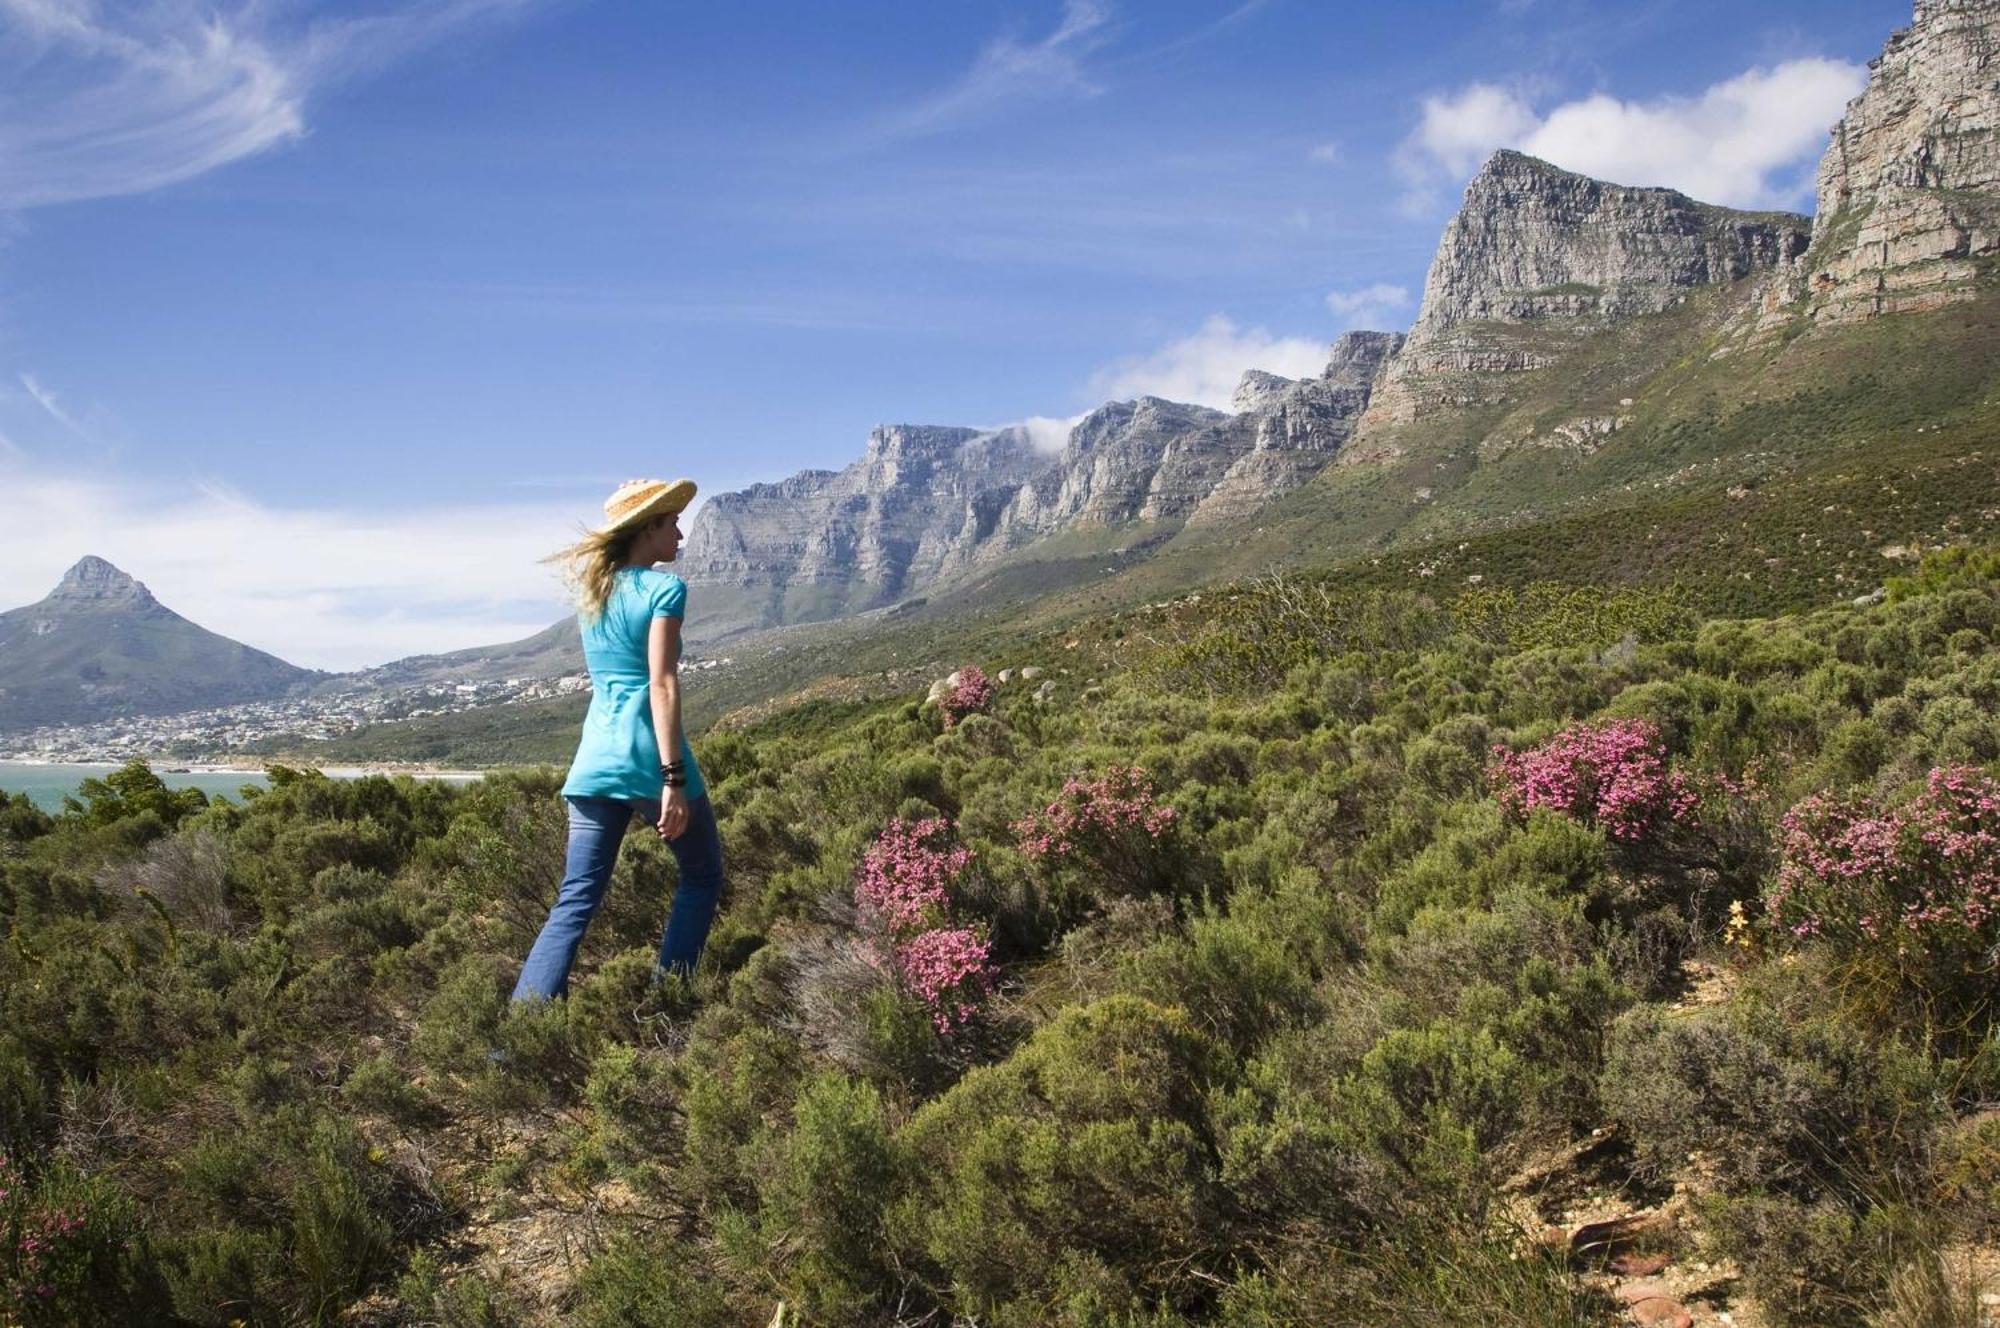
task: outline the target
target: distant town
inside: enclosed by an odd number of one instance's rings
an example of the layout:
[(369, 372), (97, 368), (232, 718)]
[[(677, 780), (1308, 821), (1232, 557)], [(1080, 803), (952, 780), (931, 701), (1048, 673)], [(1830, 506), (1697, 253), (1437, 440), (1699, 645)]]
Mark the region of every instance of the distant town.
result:
[[(483, 707), (547, 700), (589, 691), (589, 676), (581, 673), (552, 678), (525, 677), (461, 682), (439, 682), (300, 696), (161, 715), (124, 716), (87, 723), (48, 726), (0, 736), (0, 759), (73, 763), (121, 762), (135, 757), (222, 761), (252, 753), (273, 740), (322, 741), (376, 724), (449, 714)], [(731, 659), (683, 661), (682, 672), (701, 672), (727, 666)]]

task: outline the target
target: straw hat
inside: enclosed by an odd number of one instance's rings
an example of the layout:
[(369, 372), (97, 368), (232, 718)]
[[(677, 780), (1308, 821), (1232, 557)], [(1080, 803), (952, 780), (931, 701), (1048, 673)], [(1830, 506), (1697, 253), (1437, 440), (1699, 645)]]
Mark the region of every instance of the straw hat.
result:
[(604, 503), (606, 522), (597, 532), (602, 534), (658, 516), (683, 511), (696, 495), (696, 484), (691, 480), (683, 478), (671, 482), (655, 479), (636, 479), (623, 482)]

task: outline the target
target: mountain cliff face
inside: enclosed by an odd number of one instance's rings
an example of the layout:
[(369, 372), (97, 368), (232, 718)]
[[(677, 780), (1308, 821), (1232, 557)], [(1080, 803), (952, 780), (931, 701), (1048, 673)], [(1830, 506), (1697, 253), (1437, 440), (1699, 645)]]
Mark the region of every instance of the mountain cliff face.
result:
[(1024, 432), (896, 425), (873, 430), (862, 458), (839, 472), (812, 470), (710, 499), (697, 514), (681, 557), (683, 574), (700, 587), (701, 602), (691, 629), (710, 639), (744, 627), (833, 616), (885, 604), (938, 573), (957, 549), (995, 521), (998, 507), (988, 495), (1009, 492), (1047, 469), (1048, 457), (1033, 448)]
[(2000, 253), (2000, 0), (1918, 0), (1912, 25), (1893, 34), (1872, 67), (1868, 86), (1848, 106), (1820, 163), (1811, 249), (1771, 285), (1762, 315), (1765, 328), (1801, 315), (1822, 322), (1850, 322), (1882, 314), (1925, 310), (1972, 298), (1980, 259)]
[(1060, 453), (1036, 452), (1023, 431), (899, 426), (875, 429), (862, 459), (840, 472), (812, 471), (714, 498), (696, 515), (680, 564), (702, 599), (689, 633), (707, 641), (744, 629), (865, 611), (911, 595), (937, 581), (1061, 531), (1138, 522), (1213, 522), (1240, 515), (1301, 484), (1332, 459), (1366, 406), (1373, 377), (1403, 339), (1390, 333), (1360, 332), (1341, 337), (1322, 377), (1296, 381), (1252, 370), (1238, 389), (1235, 413), (1151, 397), (1106, 404), (1080, 420)]
[(1292, 381), (1256, 371), (1246, 374), (1234, 398), (1242, 425), (1252, 430), (1248, 449), (1242, 452), (1190, 515), (1190, 525), (1215, 525), (1246, 517), (1272, 499), (1299, 487), (1330, 462), (1350, 437), (1370, 401), (1376, 378), (1404, 344), (1403, 334), (1363, 331), (1344, 334), (1334, 345), (1328, 365), (1319, 378)]
[(145, 586), (101, 558), (87, 556), (70, 568), (53, 591), (38, 603), (0, 614), (0, 729), (104, 718), (116, 714), (164, 713), (273, 698), (319, 675), (203, 629), (163, 606)]
[(1493, 375), (1547, 367), (1580, 337), (1608, 324), (1673, 308), (1696, 288), (1728, 284), (1778, 267), (1805, 252), (1811, 235), (1808, 219), (1793, 214), (1745, 212), (1704, 204), (1670, 189), (1631, 187), (1590, 179), (1513, 150), (1497, 152), (1467, 187), (1462, 206), (1445, 229), (1427, 277), (1422, 306), (1405, 345), (1388, 365), (1370, 411), (1371, 419), (1407, 421), (1428, 410), (1473, 404), (1493, 394)]

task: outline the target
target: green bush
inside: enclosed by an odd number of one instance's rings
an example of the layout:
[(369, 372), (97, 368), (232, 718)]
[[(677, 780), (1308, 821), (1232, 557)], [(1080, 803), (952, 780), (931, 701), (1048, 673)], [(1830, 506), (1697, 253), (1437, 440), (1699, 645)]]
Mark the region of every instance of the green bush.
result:
[(1770, 1190), (1811, 1202), (1825, 1195), (1861, 1196), (1891, 1181), (1911, 1185), (1938, 1108), (1932, 1071), (1922, 1058), (1827, 1016), (1810, 1017), (1796, 1023), (1772, 1012), (1749, 1010), (1675, 1017), (1644, 1007), (1625, 1015), (1613, 1029), (1600, 1088), (1608, 1112), (1629, 1130), (1642, 1163), (1661, 1173), (1678, 1166), (1698, 1149), (1708, 1160), (1717, 1181), (1730, 1190)]
[(363, 1060), (352, 1069), (340, 1087), (343, 1099), (360, 1110), (377, 1112), (400, 1124), (415, 1124), (426, 1118), (433, 1109), (429, 1098), (390, 1055), (376, 1055)]
[(1318, 1014), (1317, 982), (1355, 950), (1351, 920), (1341, 900), (1321, 886), (1315, 873), (1302, 868), (1272, 890), (1245, 887), (1232, 895), (1227, 912), (1210, 905), (1189, 920), (1185, 929), (1128, 954), (1120, 981), (1129, 990), (1162, 1005), (1182, 1005), (1200, 1029), (1235, 1049), (1246, 1050), (1283, 1025)]
[(695, 1248), (687, 1244), (627, 1234), (591, 1260), (577, 1280), (578, 1303), (574, 1321), (582, 1328), (709, 1328), (732, 1321), (730, 1305)]
[(123, 1325), (137, 1322), (163, 1304), (166, 1290), (153, 1266), (130, 1200), (106, 1179), (84, 1176), (62, 1162), (49, 1165), (30, 1175), (8, 1154), (0, 1151), (0, 1321), (29, 1328), (81, 1325)]
[(767, 1254), (759, 1267), (774, 1274), (786, 1297), (815, 1323), (860, 1325), (878, 1321), (881, 1307), (892, 1302), (894, 1275), (885, 1260), (884, 1215), (894, 1193), (898, 1173), (882, 1102), (872, 1085), (830, 1073), (808, 1082), (794, 1106), (792, 1130), (774, 1142), (766, 1176), (759, 1189), (759, 1242)]
[(1714, 1251), (1741, 1264), (1745, 1290), (1781, 1324), (1810, 1328), (1854, 1328), (1877, 1322), (1874, 1316), (1897, 1269), (1917, 1253), (1936, 1246), (1917, 1212), (1895, 1203), (1856, 1210), (1828, 1198), (1809, 1203), (1784, 1195), (1754, 1195), (1712, 1201), (1706, 1209)]
[(1206, 1093), (1233, 1073), (1229, 1058), (1177, 1013), (1132, 997), (1116, 996), (1063, 1012), (1003, 1063), (974, 1069), (941, 1098), (920, 1110), (898, 1137), (907, 1154), (911, 1193), (897, 1204), (889, 1220), (895, 1242), (937, 1270), (940, 1293), (947, 1287), (997, 1323), (1032, 1323), (1035, 1307), (1057, 1292), (1075, 1259), (1096, 1259), (1115, 1276), (1120, 1313), (1134, 1312), (1163, 1298), (1170, 1305), (1199, 1303), (1225, 1247), (1226, 1200), (1216, 1181), (1216, 1149), (1205, 1106)]

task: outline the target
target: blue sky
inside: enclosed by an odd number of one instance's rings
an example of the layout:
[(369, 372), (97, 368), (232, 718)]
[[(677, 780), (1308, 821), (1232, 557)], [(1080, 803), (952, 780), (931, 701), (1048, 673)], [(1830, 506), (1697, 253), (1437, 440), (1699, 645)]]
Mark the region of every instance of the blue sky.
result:
[(0, 606), (32, 601), (83, 552), (112, 557), (197, 621), (304, 663), (341, 668), (521, 635), (562, 610), (547, 569), (534, 563), (622, 477), (691, 474), (710, 492), (852, 460), (878, 422), (977, 424), (1063, 418), (1139, 390), (1213, 402), (1245, 367), (1309, 373), (1344, 326), (1407, 326), (1439, 231), (1478, 160), (1505, 143), (1626, 183), (1668, 184), (1720, 203), (1811, 209), (1811, 173), (1830, 126), (1909, 0), (1628, 3), (1496, 0), (1368, 6), (1277, 0), (685, 5), (576, 0), (377, 0), (371, 3), (0, 0)]

